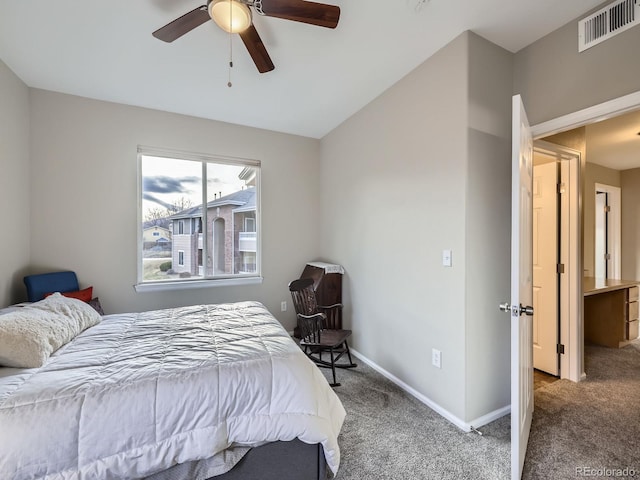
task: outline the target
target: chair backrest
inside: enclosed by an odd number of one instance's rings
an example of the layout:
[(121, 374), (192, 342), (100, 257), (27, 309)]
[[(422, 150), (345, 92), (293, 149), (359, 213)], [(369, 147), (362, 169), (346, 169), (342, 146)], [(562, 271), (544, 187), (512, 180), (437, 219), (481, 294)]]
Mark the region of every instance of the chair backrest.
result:
[(43, 299), (47, 293), (56, 292), (66, 292), (79, 290), (79, 286), (76, 274), (72, 271), (61, 271), (42, 274), (38, 274), (25, 276), (23, 280), (27, 289), (28, 302), (35, 302)]
[(315, 293), (313, 286), (314, 281), (310, 278), (304, 278), (292, 281), (289, 285), (289, 289), (291, 293), (294, 307), (297, 314), (308, 315), (312, 315), (318, 313), (318, 308)]
[(312, 343), (320, 343), (323, 327), (323, 319), (320, 313), (316, 316), (308, 317), (298, 317), (298, 325), (300, 332), (301, 343), (311, 344)]

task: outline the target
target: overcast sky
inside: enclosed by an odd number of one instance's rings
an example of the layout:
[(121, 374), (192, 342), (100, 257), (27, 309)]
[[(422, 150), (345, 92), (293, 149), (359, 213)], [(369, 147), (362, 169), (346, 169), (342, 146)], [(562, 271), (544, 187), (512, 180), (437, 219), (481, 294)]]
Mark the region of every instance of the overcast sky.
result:
[[(192, 207), (202, 204), (202, 164), (197, 161), (169, 159), (161, 157), (142, 155), (143, 197), (143, 218), (150, 209), (166, 208), (183, 198), (190, 199)], [(207, 192), (209, 201), (214, 200), (214, 194), (224, 196), (239, 190), (245, 185), (238, 177), (244, 166), (215, 164), (209, 163), (207, 169)]]

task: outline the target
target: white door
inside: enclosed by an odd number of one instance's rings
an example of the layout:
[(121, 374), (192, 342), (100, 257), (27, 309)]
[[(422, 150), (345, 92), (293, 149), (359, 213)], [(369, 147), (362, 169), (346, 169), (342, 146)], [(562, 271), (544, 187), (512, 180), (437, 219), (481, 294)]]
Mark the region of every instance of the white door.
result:
[(533, 305), (534, 309), (532, 334), (533, 338), (533, 368), (558, 376), (558, 355), (557, 351), (558, 337), (558, 276), (557, 272), (558, 258), (558, 167), (555, 157), (548, 157), (540, 153), (534, 153), (533, 182)]
[(532, 169), (533, 146), (531, 133), (520, 95), (513, 98), (512, 123), (512, 198), (511, 303), (499, 306), (510, 313), (511, 329), (511, 480), (517, 480), (521, 478), (533, 412), (532, 316), (533, 312), (532, 303)]

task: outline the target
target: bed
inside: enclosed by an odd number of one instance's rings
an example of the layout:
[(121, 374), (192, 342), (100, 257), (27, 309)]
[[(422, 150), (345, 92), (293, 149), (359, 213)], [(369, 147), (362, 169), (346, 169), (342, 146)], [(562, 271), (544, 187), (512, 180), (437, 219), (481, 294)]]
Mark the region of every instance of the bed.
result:
[[(345, 416), (344, 408), (318, 369), (309, 361), (279, 323), (259, 302), (243, 302), (227, 304), (201, 305), (154, 311), (104, 316), (52, 353), (40, 368), (0, 367), (0, 478), (85, 479), (148, 478), (154, 480), (191, 479), (318, 479), (337, 472), (341, 460), (337, 438)], [(76, 307), (83, 302), (54, 295), (23, 309), (31, 309), (40, 304), (56, 302)]]

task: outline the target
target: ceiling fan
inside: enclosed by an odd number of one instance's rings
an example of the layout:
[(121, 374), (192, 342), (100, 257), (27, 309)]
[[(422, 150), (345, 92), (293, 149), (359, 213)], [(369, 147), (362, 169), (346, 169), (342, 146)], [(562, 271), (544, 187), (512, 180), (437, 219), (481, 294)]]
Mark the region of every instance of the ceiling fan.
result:
[(207, 4), (200, 6), (153, 32), (153, 36), (165, 42), (172, 42), (211, 19), (221, 28), (230, 33), (238, 33), (260, 73), (264, 73), (274, 69), (274, 65), (252, 21), (251, 7), (260, 15), (279, 18), (330, 28), (335, 28), (339, 22), (340, 10), (338, 6), (312, 2), (304, 0), (207, 0)]

